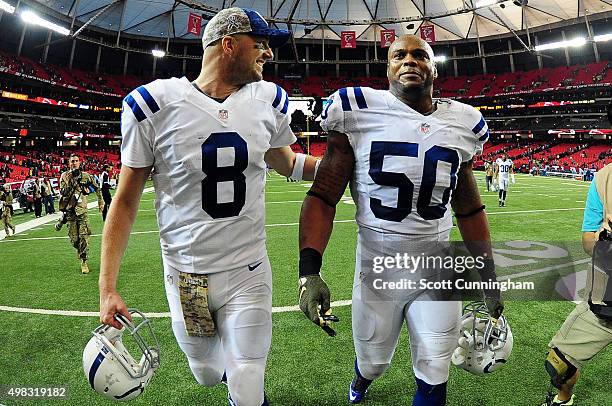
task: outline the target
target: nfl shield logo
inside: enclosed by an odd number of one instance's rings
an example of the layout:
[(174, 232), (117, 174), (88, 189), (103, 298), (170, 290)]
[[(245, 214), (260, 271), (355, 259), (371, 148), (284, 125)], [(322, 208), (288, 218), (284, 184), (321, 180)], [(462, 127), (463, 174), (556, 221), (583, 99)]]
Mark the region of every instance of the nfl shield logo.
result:
[(228, 119), (229, 115), (227, 110), (220, 110), (219, 109), (218, 114), (219, 119), (224, 121)]
[(420, 130), (423, 134), (427, 134), (428, 133), (430, 129), (430, 125), (426, 123), (422, 123), (420, 127)]

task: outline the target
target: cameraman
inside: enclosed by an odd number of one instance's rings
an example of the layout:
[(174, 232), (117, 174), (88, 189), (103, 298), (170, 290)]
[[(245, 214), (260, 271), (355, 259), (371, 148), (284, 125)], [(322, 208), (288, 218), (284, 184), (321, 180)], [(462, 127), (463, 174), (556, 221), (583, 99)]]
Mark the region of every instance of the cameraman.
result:
[(103, 206), (103, 202), (99, 187), (91, 175), (80, 170), (80, 160), (77, 154), (71, 154), (69, 162), (69, 166), (70, 170), (63, 173), (60, 178), (60, 192), (61, 194), (59, 206), (60, 210), (64, 212), (63, 216), (56, 225), (56, 230), (59, 231), (64, 223), (68, 223), (68, 234), (72, 244), (76, 250), (81, 261), (81, 272), (85, 274), (89, 273), (88, 262), (88, 251), (89, 237), (91, 233), (88, 216), (87, 199), (88, 194), (92, 192), (96, 193), (98, 200), (98, 208), (101, 213)]
[[(570, 314), (549, 344), (551, 349), (544, 366), (551, 377), (551, 382), (560, 392), (553, 398), (549, 392), (548, 400), (541, 406), (569, 406), (574, 405), (573, 387), (578, 379), (582, 366), (612, 342), (612, 318), (609, 311), (611, 303), (604, 292), (609, 291), (611, 281), (595, 270), (587, 279), (587, 289), (590, 293), (588, 302), (581, 302)], [(588, 193), (584, 215), (582, 242), (585, 252), (592, 256), (597, 251), (597, 264), (603, 264), (604, 269), (609, 267), (609, 260), (601, 259), (600, 253), (606, 251), (612, 242), (612, 164), (609, 164), (596, 174)], [(596, 303), (595, 296), (599, 296)], [(599, 240), (601, 245), (596, 246)]]

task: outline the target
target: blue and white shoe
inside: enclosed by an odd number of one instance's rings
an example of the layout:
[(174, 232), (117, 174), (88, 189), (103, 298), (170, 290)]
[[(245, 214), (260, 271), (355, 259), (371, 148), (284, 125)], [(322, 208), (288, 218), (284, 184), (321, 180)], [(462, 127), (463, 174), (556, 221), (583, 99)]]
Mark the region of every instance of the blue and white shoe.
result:
[(358, 377), (354, 378), (350, 385), (348, 393), (348, 402), (351, 404), (358, 404), (362, 402), (367, 393), (367, 388), (366, 390), (362, 392), (355, 389), (355, 385), (357, 378)]

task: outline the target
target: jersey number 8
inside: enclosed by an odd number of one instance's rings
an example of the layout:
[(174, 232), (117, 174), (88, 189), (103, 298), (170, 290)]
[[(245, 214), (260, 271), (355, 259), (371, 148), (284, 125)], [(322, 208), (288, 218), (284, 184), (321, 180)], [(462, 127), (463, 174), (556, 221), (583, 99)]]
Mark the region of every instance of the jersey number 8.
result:
[[(246, 178), (243, 172), (248, 168), (248, 151), (246, 142), (237, 132), (213, 132), (202, 145), (202, 171), (207, 175), (202, 182), (202, 209), (214, 219), (237, 216), (245, 205), (246, 193)], [(233, 198), (231, 202), (218, 203), (217, 188), (219, 182), (233, 182)], [(219, 148), (234, 148), (234, 164), (230, 166), (218, 166), (217, 156)]]

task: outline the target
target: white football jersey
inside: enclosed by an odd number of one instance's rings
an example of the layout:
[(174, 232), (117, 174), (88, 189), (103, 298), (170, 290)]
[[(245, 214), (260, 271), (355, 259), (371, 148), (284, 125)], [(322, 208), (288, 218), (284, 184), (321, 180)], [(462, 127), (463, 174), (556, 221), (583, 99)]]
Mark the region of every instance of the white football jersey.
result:
[(156, 207), (162, 253), (165, 260), (174, 268), (190, 273), (212, 273), (245, 266), (265, 257), (265, 168), (264, 155), (268, 149), (287, 146), (295, 142), (295, 137), (289, 126), (288, 97), (285, 91), (273, 83), (262, 81), (246, 85), (220, 103), (202, 93), (185, 77), (155, 81), (135, 89), (124, 99), (122, 118), (122, 164), (135, 168), (153, 166), (153, 178), (156, 195)]
[(405, 234), (440, 234), (452, 228), (450, 201), (457, 180), (456, 176), (462, 162), (467, 162), (480, 152), (489, 135), (488, 127), (480, 112), (471, 106), (447, 99), (434, 100), (438, 109), (429, 115), (424, 115), (412, 109), (386, 90), (356, 87), (341, 89), (332, 95), (324, 108), (322, 126), (327, 131), (336, 131), (346, 134), (354, 151), (356, 163), (351, 183), (351, 192), (357, 207), (356, 220), (360, 227), (366, 227), (375, 231)]
[(505, 161), (500, 158), (496, 159), (496, 164), (498, 168), (499, 177), (503, 179), (508, 179), (509, 177), (510, 171), (513, 166), (513, 162), (509, 158), (505, 160)]

